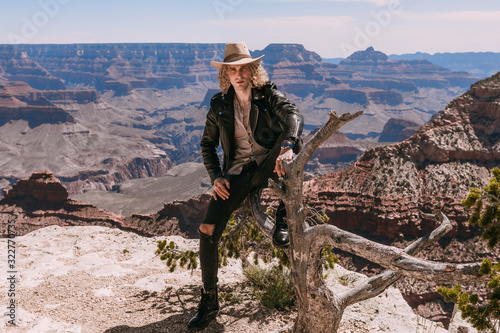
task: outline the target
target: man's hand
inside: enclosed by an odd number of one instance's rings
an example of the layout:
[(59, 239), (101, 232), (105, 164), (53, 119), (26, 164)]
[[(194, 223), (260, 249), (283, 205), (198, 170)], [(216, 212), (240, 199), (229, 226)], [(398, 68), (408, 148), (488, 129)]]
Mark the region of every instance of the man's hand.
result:
[(213, 192), (213, 196), (216, 201), (218, 196), (224, 200), (228, 199), (229, 197), (229, 193), (228, 189), (230, 188), (230, 182), (224, 177), (219, 177), (214, 181)]
[(282, 161), (290, 161), (293, 157), (293, 151), (290, 146), (285, 148), (281, 148), (280, 154), (279, 155), (276, 160), (276, 165), (274, 171), (279, 177), (283, 177), (285, 174), (283, 170)]

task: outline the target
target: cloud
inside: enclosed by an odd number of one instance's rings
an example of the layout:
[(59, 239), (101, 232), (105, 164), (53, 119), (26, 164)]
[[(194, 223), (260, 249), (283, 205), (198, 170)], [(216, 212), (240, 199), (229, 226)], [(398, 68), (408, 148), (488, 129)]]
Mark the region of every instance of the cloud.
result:
[(293, 17), (290, 16), (286, 17), (254, 18), (247, 19), (229, 20), (212, 20), (207, 22), (209, 25), (218, 27), (236, 29), (240, 28), (245, 29), (299, 29), (303, 30), (318, 29), (339, 29), (343, 27), (347, 24), (353, 22), (355, 18), (348, 16), (303, 16)]
[(442, 12), (420, 13), (415, 12), (403, 11), (400, 15), (401, 18), (418, 21), (431, 21), (451, 23), (458, 23), (468, 25), (470, 26), (471, 23), (476, 23), (485, 24), (494, 23), (495, 25), (499, 23), (500, 11), (482, 11), (475, 10), (471, 11), (464, 11)]

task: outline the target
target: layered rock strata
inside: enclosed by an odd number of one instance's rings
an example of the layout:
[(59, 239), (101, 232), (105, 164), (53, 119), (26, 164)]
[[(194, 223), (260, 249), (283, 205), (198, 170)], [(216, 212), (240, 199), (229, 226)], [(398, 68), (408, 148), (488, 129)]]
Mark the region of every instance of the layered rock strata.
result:
[[(421, 217), (420, 212), (430, 213), (435, 205), (442, 204), (444, 212), (450, 219), (454, 227), (446, 236), (441, 244), (425, 255), (428, 259), (444, 261), (476, 261), (488, 256), (494, 260), (499, 254), (477, 244), (481, 239), (477, 236), (482, 232), (476, 227), (470, 226), (468, 222), (469, 212), (465, 211), (460, 202), (467, 194), (470, 187), (483, 187), (491, 176), (490, 169), (500, 163), (500, 72), (492, 77), (475, 83), (467, 93), (449, 103), (448, 107), (409, 138), (402, 142), (369, 150), (358, 161), (344, 171), (328, 175), (306, 183), (304, 194), (309, 205), (318, 209), (324, 208), (332, 223), (340, 227), (389, 244), (401, 242), (425, 235), (436, 227), (436, 221)], [(406, 295), (417, 305), (419, 299), (434, 298), (437, 294), (424, 288), (412, 290), (406, 285)], [(358, 268), (375, 272), (379, 270), (363, 260), (355, 259)], [(445, 320), (446, 314), (434, 311), (434, 315)]]
[(21, 180), (9, 190), (5, 192), (5, 196), (0, 202), (0, 215), (1, 237), (7, 237), (7, 225), (9, 220), (14, 220), (16, 228), (16, 237), (49, 225), (70, 226), (81, 225), (79, 226), (94, 225), (119, 228), (127, 231), (131, 231), (144, 236), (167, 235), (178, 235), (195, 238), (197, 230), (197, 224), (192, 223), (194, 219), (206, 209), (206, 198), (192, 199), (182, 202), (178, 202), (172, 205), (165, 205), (164, 209), (155, 214), (149, 215), (142, 215), (136, 214), (126, 217), (121, 216), (69, 198), (67, 190), (53, 174), (47, 171), (43, 171), (32, 174), (30, 178)]
[(110, 190), (114, 185), (128, 179), (161, 176), (165, 175), (172, 164), (165, 152), (151, 143), (157, 136), (150, 130), (138, 128), (137, 114), (131, 115), (115, 108), (103, 101), (95, 90), (35, 90), (23, 81), (11, 84), (0, 84), (0, 161), (2, 167), (0, 173), (0, 189), (14, 184), (16, 180), (29, 176), (34, 171), (48, 169), (58, 176), (67, 186), (70, 193), (77, 193), (90, 189)]

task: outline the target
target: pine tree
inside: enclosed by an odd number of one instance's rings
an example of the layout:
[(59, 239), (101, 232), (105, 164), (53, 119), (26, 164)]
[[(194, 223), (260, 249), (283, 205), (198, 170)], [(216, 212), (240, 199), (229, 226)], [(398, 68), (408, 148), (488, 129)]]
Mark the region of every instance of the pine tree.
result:
[[(489, 260), (485, 258), (482, 263), (480, 274), (491, 274), (493, 278), (486, 284), (489, 291), (488, 298), (482, 301), (478, 295), (462, 292), (462, 287), (458, 284), (452, 288), (442, 287), (438, 287), (438, 292), (445, 297), (445, 301), (450, 301), (457, 304), (458, 308), (462, 311), (462, 317), (467, 320), (477, 329), (481, 331), (500, 332), (500, 264), (492, 264)], [(482, 237), (487, 243), (489, 248), (492, 249), (499, 244), (500, 236), (500, 168), (493, 168), (492, 171), (494, 177), (489, 180), (489, 184), (482, 189), (476, 188), (471, 188), (468, 197), (461, 202), (466, 209), (472, 209), (472, 213), (469, 220), (470, 224), (485, 228)]]

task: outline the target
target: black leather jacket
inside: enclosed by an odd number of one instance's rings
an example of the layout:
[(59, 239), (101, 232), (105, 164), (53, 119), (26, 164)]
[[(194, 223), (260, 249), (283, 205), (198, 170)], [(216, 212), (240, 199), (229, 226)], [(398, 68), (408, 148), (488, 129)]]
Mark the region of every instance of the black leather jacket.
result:
[[(252, 93), (249, 123), (256, 142), (263, 147), (270, 149), (274, 146), (279, 138), (292, 140), (295, 144), (294, 151), (298, 152), (301, 147), (301, 135), (303, 127), (303, 118), (296, 106), (285, 97), (276, 87), (274, 83), (269, 82), (261, 88), (252, 88)], [(213, 183), (219, 177), (225, 175), (229, 167), (229, 163), (234, 157), (235, 151), (234, 128), (234, 111), (233, 104), (235, 91), (231, 85), (227, 94), (217, 93), (212, 97), (204, 131), (200, 145), (205, 166)], [(221, 143), (224, 157), (222, 169), (216, 151), (219, 144), (219, 138)]]

